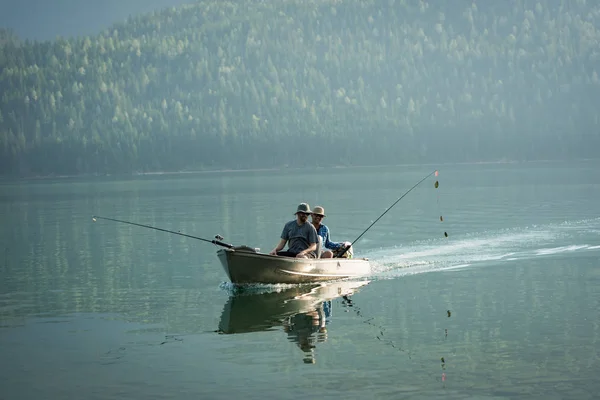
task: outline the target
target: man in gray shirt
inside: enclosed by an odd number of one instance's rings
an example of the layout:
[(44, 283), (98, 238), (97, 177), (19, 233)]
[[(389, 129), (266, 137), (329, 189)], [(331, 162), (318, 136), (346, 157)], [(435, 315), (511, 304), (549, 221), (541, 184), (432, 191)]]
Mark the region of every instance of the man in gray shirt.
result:
[[(308, 217), (311, 213), (310, 206), (306, 203), (301, 203), (298, 207), (296, 213), (296, 220), (289, 221), (284, 227), (281, 236), (280, 243), (268, 254), (300, 258), (316, 258), (316, 254), (318, 239), (317, 231), (312, 224), (308, 222)], [(282, 251), (288, 241), (289, 242), (288, 251)]]

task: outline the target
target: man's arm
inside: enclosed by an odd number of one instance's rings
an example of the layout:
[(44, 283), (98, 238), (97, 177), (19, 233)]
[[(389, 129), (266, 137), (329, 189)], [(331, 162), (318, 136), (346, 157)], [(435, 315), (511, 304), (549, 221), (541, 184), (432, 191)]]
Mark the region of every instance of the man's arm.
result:
[(301, 258), (306, 256), (309, 252), (315, 252), (317, 249), (317, 245), (316, 243), (312, 243), (308, 248), (300, 252), (296, 255), (297, 258)]
[(309, 244), (308, 248), (304, 249), (295, 256), (301, 258), (306, 257), (306, 254), (310, 252), (316, 252), (317, 248), (317, 244), (318, 240), (319, 240), (318, 235), (316, 230), (312, 224), (308, 223), (309, 230), (307, 240)]
[[(285, 246), (287, 242), (287, 240), (285, 239), (280, 239), (280, 241), (277, 245), (269, 254), (274, 255), (276, 255), (278, 251), (281, 251)], [(315, 243), (315, 247), (316, 249), (316, 245)]]
[(330, 233), (328, 227), (325, 231), (325, 242), (324, 244), (325, 248), (332, 249), (330, 250), (335, 250), (339, 249), (342, 245), (342, 243), (340, 243), (334, 242), (330, 240)]

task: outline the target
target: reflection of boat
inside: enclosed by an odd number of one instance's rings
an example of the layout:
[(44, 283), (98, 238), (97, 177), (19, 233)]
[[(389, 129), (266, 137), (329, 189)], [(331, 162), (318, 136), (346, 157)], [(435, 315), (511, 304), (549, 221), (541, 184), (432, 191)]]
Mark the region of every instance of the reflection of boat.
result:
[(220, 249), (217, 254), (226, 273), (234, 284), (254, 283), (275, 284), (279, 283), (290, 284), (318, 282), (365, 276), (370, 273), (370, 265), (367, 259), (349, 258), (309, 259), (300, 259), (289, 257), (275, 256), (258, 252), (254, 249), (244, 246)]
[(353, 294), (359, 288), (370, 282), (369, 281), (346, 281), (296, 286), (277, 292), (272, 292), (261, 294), (244, 294), (231, 296), (224, 307), (219, 325), (219, 332), (227, 334), (243, 333), (268, 330), (276, 326), (282, 326), (286, 318), (298, 314), (314, 311), (319, 304), (336, 298)]
[(340, 297), (345, 297), (353, 294), (361, 287), (367, 285), (369, 281), (362, 281), (351, 281), (333, 282), (296, 286), (279, 291), (260, 294), (250, 294), (232, 295), (225, 305), (220, 320), (218, 333), (227, 334), (235, 334), (270, 330), (276, 327), (282, 326), (287, 334), (290, 341), (295, 342), (304, 353), (304, 363), (315, 363), (314, 349), (317, 342), (324, 342), (327, 338), (326, 324), (331, 314), (331, 300)]

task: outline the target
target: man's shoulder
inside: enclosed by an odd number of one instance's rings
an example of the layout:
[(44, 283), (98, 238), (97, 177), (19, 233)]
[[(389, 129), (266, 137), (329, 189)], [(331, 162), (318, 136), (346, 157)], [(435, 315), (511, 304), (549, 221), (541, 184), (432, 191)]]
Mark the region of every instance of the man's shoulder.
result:
[(323, 235), (327, 233), (328, 231), (328, 229), (326, 225), (321, 224), (318, 229), (316, 229), (318, 234), (321, 235)]
[(296, 220), (292, 220), (287, 222), (286, 222), (284, 226), (284, 228), (288, 228), (294, 225), (295, 223), (296, 225)]
[[(307, 225), (308, 225), (311, 227), (308, 229), (313, 230), (316, 232), (317, 232), (317, 230), (312, 223), (308, 223), (307, 221)], [(311, 228), (313, 229), (310, 229)]]

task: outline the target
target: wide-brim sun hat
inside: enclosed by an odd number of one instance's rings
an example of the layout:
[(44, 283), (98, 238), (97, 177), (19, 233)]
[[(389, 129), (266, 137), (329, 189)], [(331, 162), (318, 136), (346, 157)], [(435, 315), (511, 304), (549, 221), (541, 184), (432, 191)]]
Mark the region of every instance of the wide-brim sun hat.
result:
[(302, 213), (307, 214), (311, 214), (312, 212), (310, 208), (309, 204), (305, 203), (300, 203), (297, 208), (297, 210), (295, 214)]
[(317, 215), (321, 215), (319, 216), (325, 217), (326, 216), (324, 210), (324, 208), (320, 206), (315, 206), (313, 210), (312, 209), (312, 214)]

